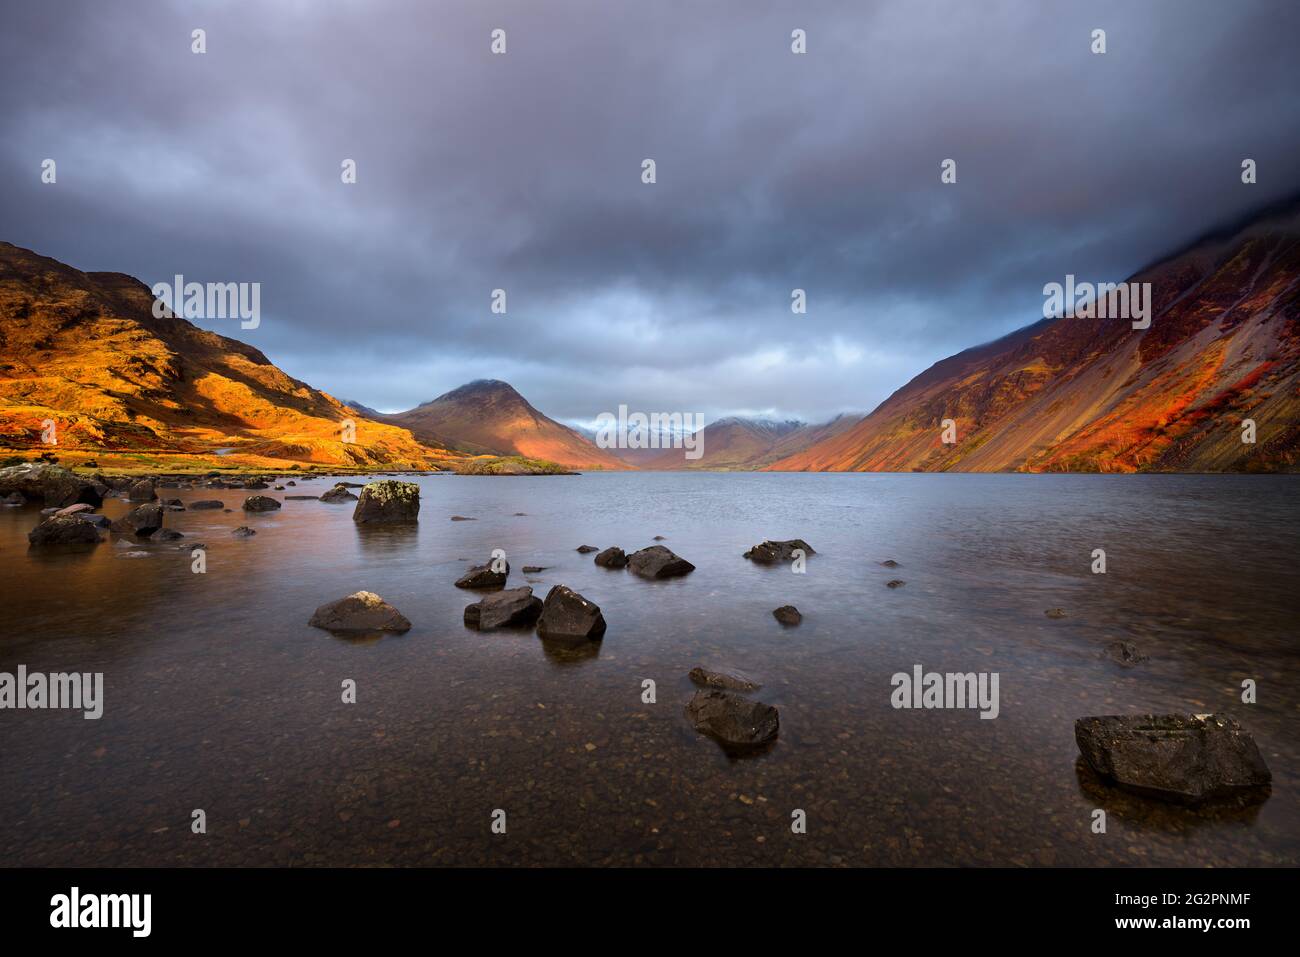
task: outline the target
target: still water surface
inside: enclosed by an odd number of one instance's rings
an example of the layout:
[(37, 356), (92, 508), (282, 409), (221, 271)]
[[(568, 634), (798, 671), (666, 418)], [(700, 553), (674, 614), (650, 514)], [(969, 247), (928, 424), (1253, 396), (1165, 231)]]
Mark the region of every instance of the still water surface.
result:
[[(1097, 476), (627, 473), (567, 477), (424, 477), (418, 528), (355, 527), (349, 506), (290, 500), (279, 513), (244, 515), (240, 490), (161, 490), (163, 497), (221, 498), (236, 511), (169, 513), (167, 525), (208, 546), (207, 574), (192, 574), (189, 548), (109, 540), (87, 552), (28, 552), (25, 536), (38, 510), (0, 508), (1, 670), (105, 672), (105, 714), (98, 722), (70, 712), (0, 711), (0, 861), (6, 865), (719, 865), (1255, 865), (1299, 862), (1300, 667), (1297, 479), (1277, 476)], [(1248, 810), (1192, 811), (1115, 793), (1079, 771), (1072, 722), (1085, 714), (1225, 711), (1252, 731), (1275, 777), (1270, 799)], [(568, 584), (601, 606), (610, 628), (585, 656), (549, 647), (530, 632), (477, 633), (462, 626), (462, 608), (476, 596), (452, 586), (469, 561), (483, 562), (500, 547), (512, 563), (510, 586)], [(690, 728), (682, 713), (693, 665), (742, 671), (764, 683), (757, 697), (781, 708), (779, 743), (762, 757), (733, 760)], [(1000, 715), (892, 709), (890, 676), (919, 664), (927, 670), (1000, 673)], [(346, 641), (306, 625), (316, 606), (362, 588), (382, 594), (415, 624), (409, 633), (368, 642)], [(642, 548), (655, 536), (698, 567), (688, 578), (655, 583), (594, 566), (575, 546)], [(804, 537), (817, 551), (804, 574), (750, 564), (740, 553), (765, 538)], [(1137, 640), (1151, 660), (1128, 669), (1098, 656), (1115, 639)], [(803, 625), (784, 629), (770, 613), (784, 603), (799, 606)], [(1109, 810), (1107, 834), (1090, 833), (1093, 808)], [(320, 478), (279, 494), (322, 492), (334, 481)], [(1258, 704), (1240, 703), (1242, 679), (1258, 682)], [(192, 809), (206, 810), (208, 834), (191, 834)], [(1096, 547), (1107, 550), (1108, 574), (1089, 572)], [(358, 703), (341, 703), (341, 681), (356, 680)], [(807, 834), (791, 834), (792, 810), (807, 812)], [(493, 810), (506, 810), (507, 834), (491, 833)], [(657, 682), (657, 704), (642, 703), (644, 679)], [(258, 529), (251, 540), (230, 537), (242, 523)], [(112, 518), (129, 507), (113, 499), (103, 509)]]

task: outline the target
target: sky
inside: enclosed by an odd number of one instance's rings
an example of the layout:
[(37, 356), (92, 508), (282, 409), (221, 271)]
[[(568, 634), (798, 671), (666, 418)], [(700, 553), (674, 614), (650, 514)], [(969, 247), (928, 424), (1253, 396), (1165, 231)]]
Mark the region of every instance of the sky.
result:
[[(389, 412), (409, 408), (476, 378), (506, 379), (552, 418), (581, 423), (616, 409), (824, 420), (842, 411), (866, 412), (933, 362), (1041, 319), (1046, 282), (1116, 281), (1220, 224), (1300, 190), (1300, 5), (1288, 0), (1151, 0), (1114, 2), (633, 0), (235, 0), (6, 3), (0, 60), (0, 238), (88, 271), (122, 271), (145, 281), (260, 282), (260, 326), (211, 317), (198, 324), (257, 346), (284, 371), (334, 395)], [(1242, 159), (1256, 160), (1258, 182), (1241, 183)], [(807, 314), (791, 312), (793, 289), (806, 290)], [(956, 160), (956, 183), (940, 182), (943, 160)], [(505, 289), (506, 314), (491, 312), (493, 289)], [(807, 53), (792, 53), (792, 30), (805, 31)], [(56, 182), (41, 182), (44, 159), (56, 160)], [(206, 53), (193, 53), (192, 30), (205, 30)], [(505, 30), (505, 53), (491, 52), (493, 30)], [(1105, 30), (1106, 53), (1092, 53), (1095, 29)], [(656, 182), (643, 183), (643, 160), (654, 159)], [(356, 183), (341, 181), (346, 159), (356, 162)]]

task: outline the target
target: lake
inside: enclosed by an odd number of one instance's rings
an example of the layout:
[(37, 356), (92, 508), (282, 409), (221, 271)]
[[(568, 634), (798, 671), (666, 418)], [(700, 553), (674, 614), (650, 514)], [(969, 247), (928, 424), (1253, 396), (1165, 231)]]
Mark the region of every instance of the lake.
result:
[[(0, 670), (104, 672), (104, 717), (94, 722), (73, 711), (0, 711), (0, 841), (4, 865), (1293, 865), (1300, 861), (1300, 698), (1299, 480), (1290, 476), (596, 473), (570, 477), (422, 477), (419, 526), (357, 527), (351, 506), (288, 500), (278, 513), (243, 514), (244, 490), (159, 490), (162, 498), (221, 499), (234, 510), (168, 513), (185, 544), (108, 541), (87, 551), (28, 551), (25, 535), (39, 518), (36, 507), (0, 509), (0, 585), (5, 611)], [(1113, 790), (1080, 767), (1072, 723), (1087, 714), (1226, 712), (1252, 732), (1275, 778), (1268, 800), (1247, 807), (1186, 809)], [(464, 606), (481, 596), (452, 586), (469, 563), (485, 563), (494, 547), (508, 554), (511, 586), (566, 584), (601, 606), (609, 627), (602, 642), (577, 651), (544, 643), (530, 630), (478, 633), (461, 624)], [(741, 671), (763, 683), (755, 697), (780, 708), (780, 737), (767, 753), (734, 759), (683, 716), (695, 666)], [(970, 710), (895, 710), (890, 676), (916, 667), (943, 672), (997, 672), (1001, 699), (996, 720)], [(307, 625), (315, 607), (363, 588), (382, 595), (414, 623), (407, 634), (347, 641)], [(655, 537), (698, 567), (689, 577), (657, 582), (598, 567), (576, 546), (643, 548)], [(803, 575), (740, 557), (755, 542), (800, 537), (816, 548)], [(1101, 655), (1115, 639), (1134, 640), (1150, 659), (1128, 668)], [(770, 612), (791, 603), (804, 614), (799, 627), (781, 626)], [(321, 477), (272, 495), (319, 493), (334, 483)], [(189, 545), (207, 544), (207, 573), (192, 572)], [(1093, 808), (1107, 810), (1107, 833), (1091, 832)], [(1241, 702), (1242, 680), (1257, 682), (1258, 703)], [(192, 810), (205, 810), (207, 834), (191, 833)], [(1106, 550), (1107, 573), (1091, 573), (1095, 548)], [(341, 701), (343, 680), (356, 681), (356, 704)], [(129, 508), (115, 497), (102, 510), (113, 518)], [(506, 834), (492, 832), (495, 810), (505, 811)], [(792, 833), (793, 812), (805, 814), (807, 833)], [(642, 700), (645, 679), (655, 682), (655, 703)], [(231, 537), (237, 525), (256, 528), (254, 538)]]

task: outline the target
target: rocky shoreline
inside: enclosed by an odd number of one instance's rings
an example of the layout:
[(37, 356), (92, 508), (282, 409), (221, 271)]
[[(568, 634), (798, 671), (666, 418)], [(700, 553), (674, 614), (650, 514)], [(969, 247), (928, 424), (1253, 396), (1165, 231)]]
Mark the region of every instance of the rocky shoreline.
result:
[[(0, 469), (0, 505), (16, 508), (41, 507), (41, 518), (28, 535), (30, 548), (95, 547), (107, 534), (154, 542), (179, 540), (183, 534), (166, 527), (167, 514), (188, 510), (180, 498), (166, 496), (168, 489), (248, 491), (241, 506), (245, 514), (278, 511), (282, 501), (261, 491), (291, 492), (302, 479), (341, 478), (321, 495), (285, 494), (284, 500), (316, 500), (326, 505), (351, 503), (356, 524), (413, 524), (419, 521), (420, 492), (417, 484), (389, 477), (363, 483), (347, 481), (353, 473), (271, 473), (137, 476), (77, 473), (46, 461)], [(1147, 798), (1189, 806), (1218, 802), (1256, 803), (1268, 797), (1272, 776), (1249, 732), (1229, 716), (1214, 714), (1084, 716), (1075, 721), (1075, 735), (1081, 758), (1097, 777), (1116, 788)], [(542, 641), (579, 649), (603, 641), (610, 627), (600, 606), (564, 584), (555, 584), (542, 600), (529, 586), (507, 587), (511, 568), (496, 552), (488, 562), (471, 567), (453, 584), (485, 593), (463, 609), (465, 626), (480, 631), (533, 629)], [(687, 677), (700, 689), (684, 704), (683, 713), (690, 725), (734, 757), (761, 755), (776, 745), (781, 731), (778, 708), (750, 697), (762, 684), (746, 676), (695, 666)], [(359, 591), (319, 606), (308, 620), (311, 626), (345, 636), (408, 632), (414, 624), (376, 593)], [(651, 581), (684, 577), (697, 567), (660, 543), (628, 553), (621, 547), (578, 546), (578, 554), (594, 554), (593, 563), (612, 574), (626, 573)], [(804, 540), (759, 542), (742, 557), (761, 565), (801, 562), (818, 553)], [(1133, 641), (1112, 641), (1097, 658), (1125, 668), (1139, 667), (1149, 656)], [(132, 507), (112, 523), (97, 511), (107, 497), (124, 499)], [(786, 629), (800, 625), (804, 615), (791, 604), (770, 612)], [(233, 511), (219, 499), (191, 501), (188, 509)], [(1068, 619), (1065, 609), (1046, 609), (1049, 620)], [(232, 534), (251, 538), (257, 531), (242, 525)], [(900, 566), (891, 558), (877, 563), (888, 570)], [(892, 579), (884, 584), (894, 589), (904, 583)]]

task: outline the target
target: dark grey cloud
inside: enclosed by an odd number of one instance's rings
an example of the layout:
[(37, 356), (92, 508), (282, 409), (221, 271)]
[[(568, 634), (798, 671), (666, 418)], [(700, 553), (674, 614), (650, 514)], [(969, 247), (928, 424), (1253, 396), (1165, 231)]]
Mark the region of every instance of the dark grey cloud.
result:
[[(215, 319), (201, 324), (256, 344), (291, 375), (382, 409), (406, 408), (475, 377), (506, 378), (549, 414), (577, 421), (617, 407), (824, 417), (869, 407), (935, 360), (1033, 321), (1041, 314), (1043, 284), (1066, 274), (1115, 280), (1209, 228), (1300, 188), (1299, 7), (1285, 0), (1102, 2), (614, 2), (578, 0), (248, 3), (39, 3), (8, 9), (0, 46), (0, 237), (88, 270), (120, 270), (154, 283), (179, 272), (194, 280), (262, 282), (263, 325), (255, 331)], [(788, 49), (793, 28), (807, 30), (809, 53), (796, 57)], [(489, 292), (507, 289), (509, 315), (490, 315)], [(791, 288), (808, 290), (809, 314), (790, 314)], [(1242, 158), (1258, 160), (1260, 183), (1240, 184)], [(508, 54), (490, 55), (489, 31), (507, 30)], [(58, 185), (39, 183), (40, 161), (57, 159)], [(940, 185), (939, 163), (958, 160), (957, 185)], [(358, 184), (339, 182), (342, 159), (358, 161)], [(208, 53), (190, 53), (191, 29), (207, 30)], [(1107, 54), (1089, 52), (1092, 29), (1107, 30)], [(639, 182), (644, 157), (659, 164), (654, 187)]]

